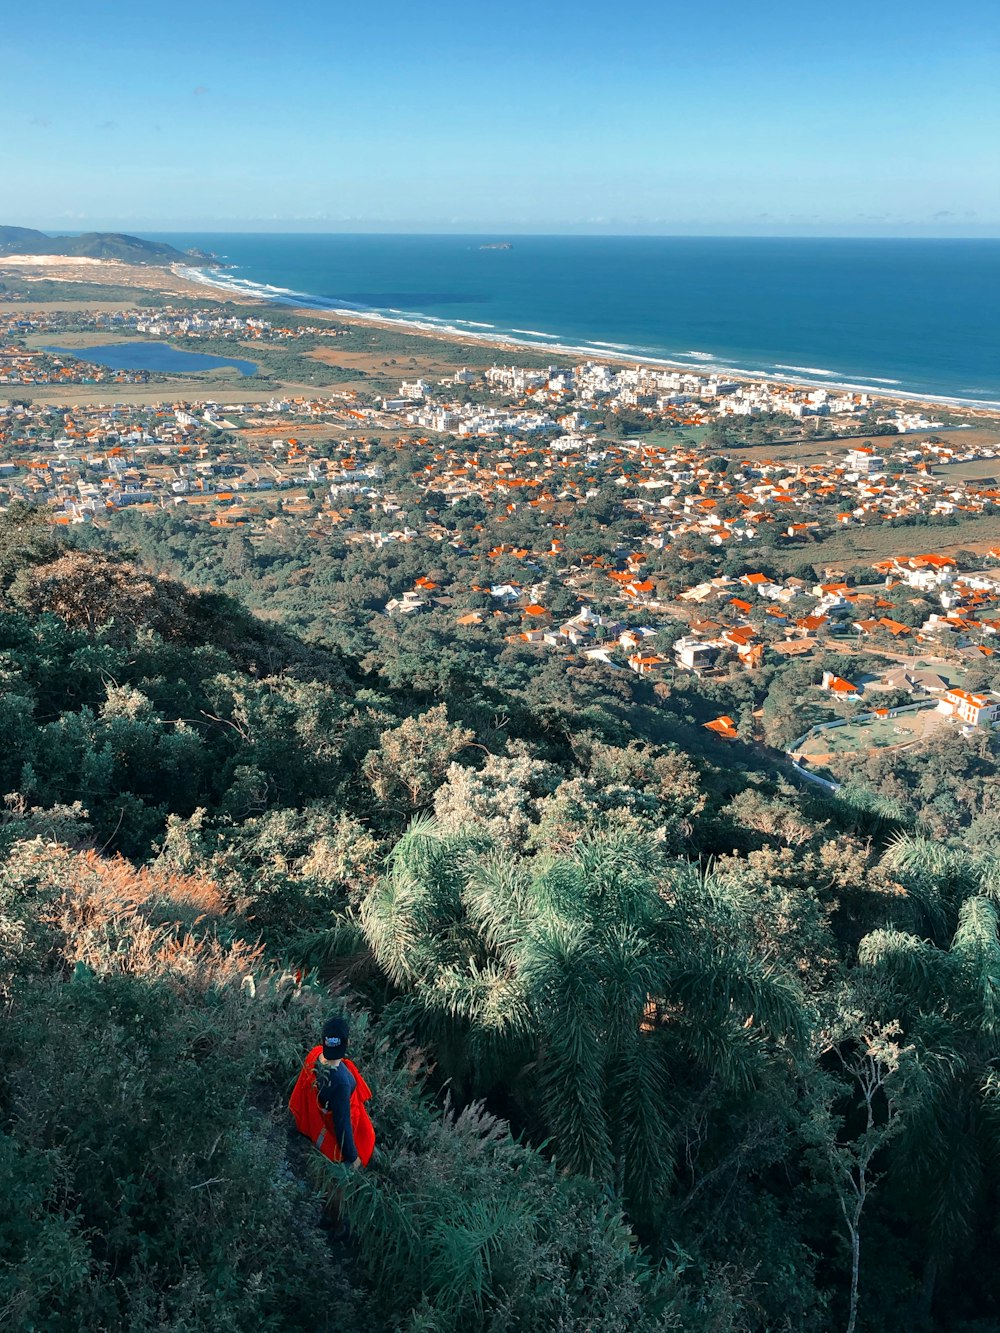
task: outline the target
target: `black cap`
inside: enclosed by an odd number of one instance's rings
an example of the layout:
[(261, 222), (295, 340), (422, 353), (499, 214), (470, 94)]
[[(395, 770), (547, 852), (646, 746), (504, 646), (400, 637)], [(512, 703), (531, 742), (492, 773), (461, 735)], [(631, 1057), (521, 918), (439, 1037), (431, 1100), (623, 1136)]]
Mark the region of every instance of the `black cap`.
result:
[(327, 1020), (324, 1024), (322, 1032), (322, 1043), (323, 1057), (327, 1060), (333, 1060), (343, 1058), (347, 1053), (349, 1042), (349, 1024), (346, 1018), (337, 1016)]

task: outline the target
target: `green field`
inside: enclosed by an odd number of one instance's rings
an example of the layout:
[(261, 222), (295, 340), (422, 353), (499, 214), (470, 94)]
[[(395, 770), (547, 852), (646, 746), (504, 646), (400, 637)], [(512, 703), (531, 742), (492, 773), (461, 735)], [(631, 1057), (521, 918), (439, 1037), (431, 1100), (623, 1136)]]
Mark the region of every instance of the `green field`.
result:
[(815, 544), (782, 548), (774, 553), (774, 561), (789, 572), (807, 561), (818, 567), (832, 566), (852, 570), (895, 555), (910, 555), (928, 552), (952, 554), (961, 549), (983, 550), (1000, 543), (1000, 514), (964, 517), (958, 521), (947, 520), (919, 525), (898, 527), (854, 525), (841, 529)]
[(708, 432), (708, 427), (702, 426), (671, 428), (657, 428), (650, 431), (626, 436), (621, 436), (612, 429), (605, 434), (607, 439), (620, 439), (625, 443), (640, 443), (660, 447), (684, 449), (700, 445)]
[(917, 712), (901, 714), (893, 718), (877, 719), (869, 723), (850, 724), (824, 732), (812, 738), (802, 747), (800, 754), (807, 758), (823, 755), (842, 755), (906, 744), (920, 740), (943, 725), (947, 725), (946, 719), (934, 710), (928, 708)]
[(965, 481), (983, 479), (994, 481), (1000, 477), (1000, 458), (984, 458), (967, 462), (941, 465), (933, 469), (934, 476), (948, 482)]

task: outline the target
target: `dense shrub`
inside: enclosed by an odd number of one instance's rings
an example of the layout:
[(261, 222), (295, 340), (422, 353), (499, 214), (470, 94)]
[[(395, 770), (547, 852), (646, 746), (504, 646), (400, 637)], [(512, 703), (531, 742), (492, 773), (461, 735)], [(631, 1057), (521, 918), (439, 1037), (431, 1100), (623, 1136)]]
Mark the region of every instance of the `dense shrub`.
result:
[(620, 1212), (597, 1185), (558, 1172), (538, 1154), (512, 1141), (508, 1128), (475, 1104), (442, 1119), (410, 1101), (390, 1144), (381, 1150), (374, 1171), (353, 1174), (318, 1160), (313, 1173), (331, 1192), (343, 1191), (356, 1226), (365, 1274), (383, 1296), (389, 1317), (403, 1329), (455, 1333), (474, 1328), (489, 1333), (567, 1333), (581, 1329), (602, 1333), (641, 1328), (647, 1333), (668, 1329), (701, 1330), (732, 1328), (732, 1313), (721, 1285), (698, 1296), (683, 1287), (681, 1257), (658, 1272), (639, 1252)]
[(211, 878), (168, 868), (143, 868), (34, 838), (14, 844), (3, 871), (0, 935), (6, 945), (8, 1021), (0, 1033), (0, 1192), (9, 1205), (0, 1224), (0, 1312), (5, 1326), (21, 1329), (222, 1330), (524, 1329), (731, 1328), (721, 1295), (685, 1296), (678, 1263), (659, 1272), (640, 1254), (619, 1210), (598, 1184), (562, 1175), (479, 1107), (443, 1116), (420, 1086), (425, 1072), (420, 1058), (403, 1061), (357, 1021), (358, 1054), (376, 1089), (380, 1148), (373, 1170), (349, 1178), (344, 1191), (358, 1241), (358, 1260), (344, 1271), (351, 1252), (331, 1247), (318, 1227), (320, 1193), (344, 1189), (343, 1172), (315, 1154), (312, 1186), (299, 1169), (303, 1141), (288, 1138), (284, 1097), (330, 999), (271, 962)]
[(19, 844), (5, 871), (3, 922), (6, 939), (19, 931), (22, 942), (8, 986), (8, 1017), (0, 1035), (1, 1082), (0, 1193), (6, 1203), (0, 1231), (0, 1323), (13, 1329), (340, 1329), (351, 1316), (353, 1294), (315, 1226), (316, 1197), (289, 1173), (280, 1095), (315, 1018), (315, 1001), (306, 993), (290, 1006), (294, 981), (263, 962), (259, 947), (218, 931), (219, 896), (210, 882), (194, 877), (162, 875), (36, 843)]
[[(700, 724), (723, 709), (739, 714), (741, 736), (779, 731), (808, 682), (774, 670), (656, 685), (454, 624), (454, 605), (403, 622), (374, 612), (427, 568), (416, 543), (386, 548), (374, 579), (368, 547), (244, 541), (231, 551), (233, 573), (255, 566), (254, 588), (348, 657), (300, 642), (233, 603), (68, 547), (20, 509), (0, 527), (0, 945), (0, 1327), (21, 1331), (308, 1329), (379, 1333), (690, 1330), (694, 1333), (825, 1333), (855, 1320), (858, 1333), (991, 1328), (1000, 1288), (989, 1253), (999, 1192), (996, 989), (1000, 975), (995, 737), (926, 744), (854, 773), (835, 798), (800, 792), (764, 747), (721, 748)], [(288, 1133), (287, 1093), (324, 1014), (341, 1002), (353, 1008), (359, 1061), (374, 1090), (379, 1149), (370, 1172), (346, 1174)], [(335, 1245), (319, 1225), (323, 1195), (343, 1195), (355, 1243)], [(199, 525), (198, 576), (213, 582), (219, 543)], [(533, 543), (551, 519), (528, 508), (510, 520)], [(149, 520), (168, 547), (188, 530), (172, 515)], [(493, 537), (473, 539), (486, 563)]]

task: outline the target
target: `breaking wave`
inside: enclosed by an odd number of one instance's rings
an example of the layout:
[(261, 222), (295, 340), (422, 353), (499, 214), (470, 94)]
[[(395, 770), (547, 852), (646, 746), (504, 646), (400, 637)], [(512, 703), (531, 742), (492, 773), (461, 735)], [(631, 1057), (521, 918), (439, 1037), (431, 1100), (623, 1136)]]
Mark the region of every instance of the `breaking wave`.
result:
[(837, 376), (839, 372), (823, 368), (809, 367), (776, 363), (775, 369), (790, 371), (798, 373), (832, 378)]

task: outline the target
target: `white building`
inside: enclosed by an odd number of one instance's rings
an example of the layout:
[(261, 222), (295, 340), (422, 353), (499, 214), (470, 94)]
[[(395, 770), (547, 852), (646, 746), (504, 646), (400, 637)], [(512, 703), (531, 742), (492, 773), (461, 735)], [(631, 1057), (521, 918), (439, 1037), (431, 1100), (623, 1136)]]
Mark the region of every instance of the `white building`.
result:
[(846, 451), (845, 462), (850, 471), (866, 475), (883, 471), (885, 466), (884, 456), (877, 454), (872, 448), (858, 447)]
[(673, 652), (679, 665), (695, 672), (707, 669), (711, 667), (719, 651), (717, 646), (686, 635), (673, 643)]

